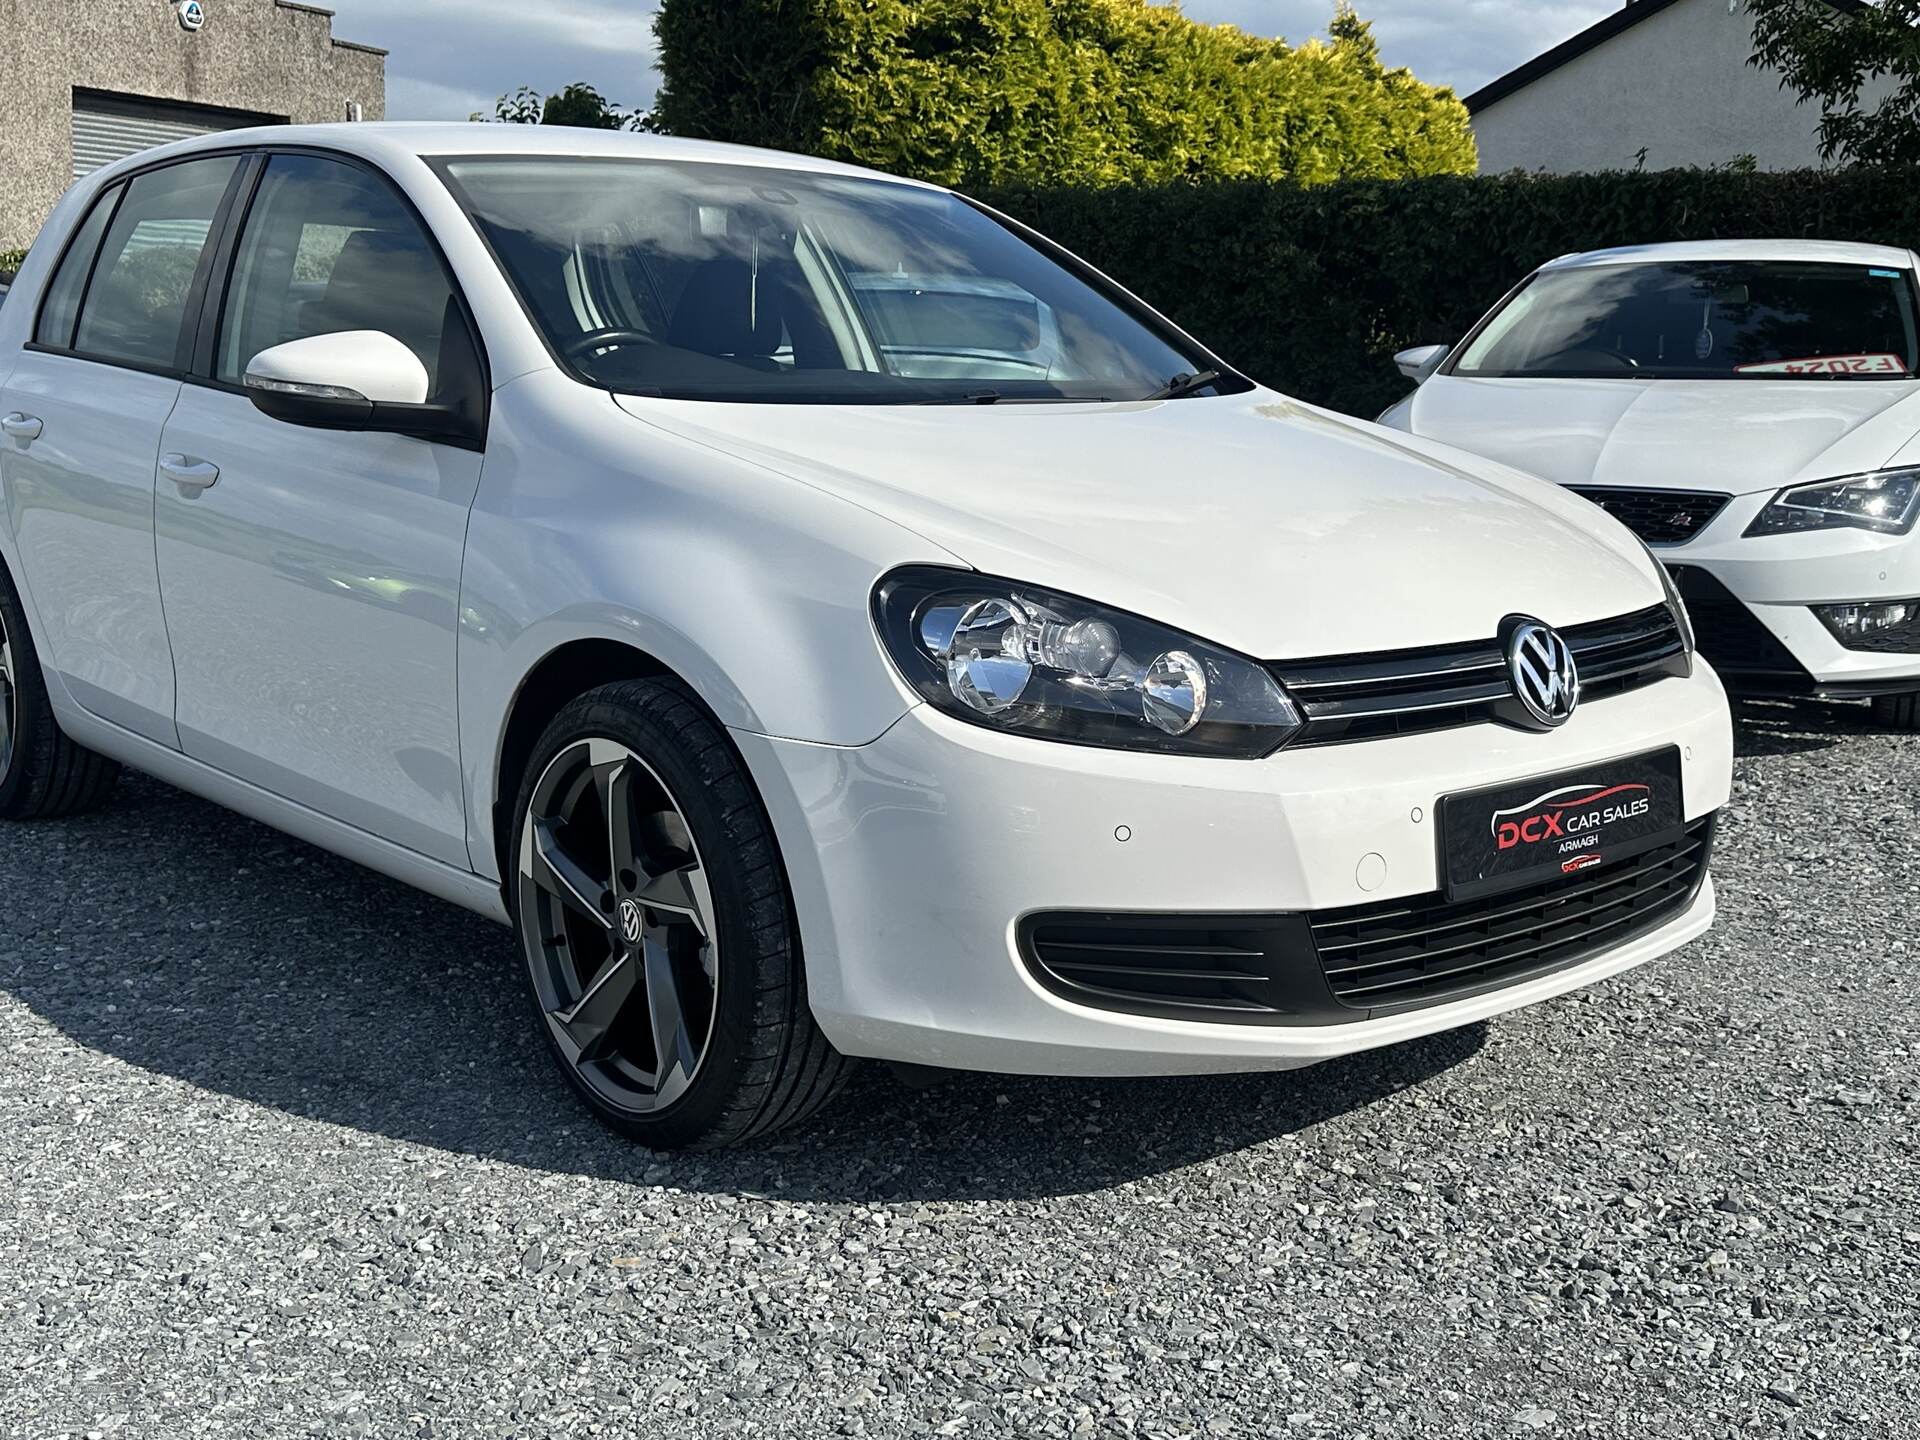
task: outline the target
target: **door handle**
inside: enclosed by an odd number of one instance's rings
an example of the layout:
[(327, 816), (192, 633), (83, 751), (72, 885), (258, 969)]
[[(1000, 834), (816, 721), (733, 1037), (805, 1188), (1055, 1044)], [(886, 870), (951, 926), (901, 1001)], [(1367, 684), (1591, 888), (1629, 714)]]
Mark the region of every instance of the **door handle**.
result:
[(207, 462), (193, 461), (182, 455), (170, 454), (162, 457), (159, 462), (160, 472), (179, 487), (184, 497), (192, 498), (214, 485), (219, 477), (219, 467)]
[(39, 438), (43, 432), (43, 424), (39, 418), (19, 412), (14, 412), (0, 419), (0, 431), (10, 438), (25, 443)]

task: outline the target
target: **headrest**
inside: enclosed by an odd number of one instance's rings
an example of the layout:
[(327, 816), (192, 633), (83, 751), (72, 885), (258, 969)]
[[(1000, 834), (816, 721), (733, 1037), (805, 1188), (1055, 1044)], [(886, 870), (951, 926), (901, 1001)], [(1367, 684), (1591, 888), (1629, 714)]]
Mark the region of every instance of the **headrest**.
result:
[(764, 266), (757, 274), (744, 258), (724, 254), (704, 261), (694, 270), (675, 308), (667, 333), (668, 344), (710, 355), (764, 358), (776, 354), (783, 341), (786, 286)]

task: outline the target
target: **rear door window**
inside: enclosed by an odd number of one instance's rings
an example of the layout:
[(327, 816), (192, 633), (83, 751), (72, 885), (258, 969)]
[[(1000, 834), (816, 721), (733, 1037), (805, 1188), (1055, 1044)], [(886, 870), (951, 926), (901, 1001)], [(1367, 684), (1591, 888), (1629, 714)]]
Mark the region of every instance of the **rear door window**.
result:
[(240, 161), (236, 156), (221, 156), (169, 166), (135, 176), (109, 226), (90, 282), (86, 287), (73, 348), (85, 357), (162, 370), (184, 368), (183, 328), (194, 285), (216, 217)]
[(48, 289), (35, 334), (36, 344), (63, 350), (71, 347), (81, 300), (104, 234), (120, 197), (122, 187), (116, 185), (102, 194), (76, 233)]

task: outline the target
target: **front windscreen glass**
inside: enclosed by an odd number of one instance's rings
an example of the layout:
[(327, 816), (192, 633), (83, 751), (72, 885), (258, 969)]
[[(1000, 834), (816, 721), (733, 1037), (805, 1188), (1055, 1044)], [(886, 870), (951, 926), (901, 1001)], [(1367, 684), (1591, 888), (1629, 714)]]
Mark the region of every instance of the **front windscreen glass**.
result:
[(1451, 373), (1459, 376), (1741, 380), (1895, 380), (1913, 377), (1920, 357), (1912, 276), (1908, 270), (1847, 264), (1784, 262), (1704, 262), (1586, 266), (1538, 273), (1498, 311), (1468, 347)]
[(443, 172), (500, 261), (551, 348), (583, 379), (613, 391), (684, 399), (851, 404), (1140, 399), (1208, 365), (1152, 324), (1001, 224), (951, 194), (898, 183), (801, 171), (666, 161), (478, 158), (448, 162)]

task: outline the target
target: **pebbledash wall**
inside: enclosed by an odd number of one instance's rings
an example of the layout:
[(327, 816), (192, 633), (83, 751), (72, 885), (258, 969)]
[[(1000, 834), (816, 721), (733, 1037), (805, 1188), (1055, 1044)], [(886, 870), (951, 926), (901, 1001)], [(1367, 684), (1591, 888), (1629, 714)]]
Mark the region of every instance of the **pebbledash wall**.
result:
[(334, 38), (331, 11), (283, 0), (0, 0), (0, 56), (6, 57), (0, 100), (0, 252), (28, 246), (56, 202), (79, 175), (122, 155), (186, 135), (263, 123), (306, 123), (384, 118), (385, 51)]
[[(1762, 170), (1790, 170), (1820, 167), (1820, 108), (1783, 89), (1779, 73), (1749, 64), (1754, 48), (1754, 19), (1743, 0), (1630, 0), (1570, 39), (1467, 97), (1484, 175), (1520, 171), (1562, 174), (1642, 168), (1652, 170), (1723, 165), (1750, 155)], [(1865, 0), (1823, 0), (1835, 26), (1866, 8)], [(1862, 102), (1869, 109), (1893, 92), (1891, 82), (1877, 76), (1862, 85)]]

